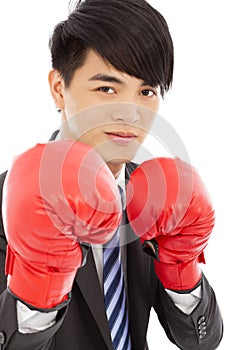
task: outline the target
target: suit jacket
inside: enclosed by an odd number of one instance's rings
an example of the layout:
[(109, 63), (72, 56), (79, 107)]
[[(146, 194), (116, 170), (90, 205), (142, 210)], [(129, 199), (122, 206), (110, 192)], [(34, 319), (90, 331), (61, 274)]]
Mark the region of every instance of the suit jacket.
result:
[[(128, 233), (132, 238), (127, 246), (127, 274), (129, 323), (133, 350), (148, 350), (146, 339), (150, 311), (152, 307), (157, 314), (158, 318), (168, 337), (178, 348), (186, 350), (212, 350), (216, 349), (222, 337), (223, 327), (220, 311), (213, 291), (204, 274), (202, 280), (202, 299), (191, 315), (187, 315), (177, 308), (166, 292), (158, 279), (154, 270), (153, 258), (142, 251), (141, 244), (130, 228)], [(0, 350), (65, 350), (113, 350), (106, 317), (103, 298), (93, 257), (92, 251), (89, 250), (86, 265), (79, 269), (73, 285), (71, 301), (69, 305), (58, 312), (57, 321), (55, 325), (44, 331), (33, 334), (19, 334), (17, 327), (16, 300), (6, 291), (6, 279), (4, 272), (6, 249), (7, 242), (5, 236), (0, 213), (0, 344)], [(136, 166), (133, 162), (126, 165), (126, 181)], [(0, 176), (0, 199), (2, 196), (2, 188), (6, 172)], [(206, 325), (206, 335), (199, 330)], [(157, 344), (152, 348), (157, 349)]]

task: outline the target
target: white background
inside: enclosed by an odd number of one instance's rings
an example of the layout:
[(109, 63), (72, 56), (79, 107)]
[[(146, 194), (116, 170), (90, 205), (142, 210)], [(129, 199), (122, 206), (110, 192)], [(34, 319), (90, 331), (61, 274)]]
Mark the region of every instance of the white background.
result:
[[(189, 0), (151, 0), (150, 2), (162, 13), (168, 22), (175, 46), (175, 69), (173, 89), (166, 97), (159, 112), (175, 129), (183, 141), (193, 164), (197, 167), (209, 190), (216, 210), (216, 225), (206, 253), (207, 264), (203, 268), (209, 281), (215, 290), (225, 323), (225, 336), (219, 350), (229, 350), (231, 326), (230, 320), (233, 312), (232, 281), (232, 200), (233, 196), (232, 185), (233, 174), (231, 165), (232, 133), (232, 101), (233, 59), (232, 40), (233, 26), (231, 0), (225, 0)], [(50, 57), (47, 43), (49, 34), (57, 22), (66, 18), (68, 0), (54, 0), (35, 2), (29, 0), (0, 1), (0, 43), (1, 47), (0, 62), (0, 173), (7, 169), (13, 157), (38, 142), (46, 142), (55, 128), (59, 125), (59, 117), (56, 112), (48, 89), (47, 74), (50, 68)], [(167, 339), (154, 314), (152, 312), (148, 336), (150, 348), (163, 350), (176, 349)]]

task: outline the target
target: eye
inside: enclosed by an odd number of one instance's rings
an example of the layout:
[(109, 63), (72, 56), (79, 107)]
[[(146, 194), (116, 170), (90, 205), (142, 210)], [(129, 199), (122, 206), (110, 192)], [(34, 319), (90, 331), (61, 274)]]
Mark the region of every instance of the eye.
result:
[(145, 90), (141, 91), (141, 94), (146, 97), (152, 97), (156, 95), (157, 95), (156, 91), (155, 91), (151, 89), (143, 89)]
[(112, 88), (105, 86), (103, 87), (101, 87), (97, 89), (97, 90), (107, 94), (114, 94), (115, 92)]

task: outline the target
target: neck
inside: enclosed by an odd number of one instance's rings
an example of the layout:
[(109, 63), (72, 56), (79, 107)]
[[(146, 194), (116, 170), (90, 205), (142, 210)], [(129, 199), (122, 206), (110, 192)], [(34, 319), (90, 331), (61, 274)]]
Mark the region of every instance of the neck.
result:
[(115, 179), (119, 176), (122, 169), (123, 165), (122, 163), (114, 163), (108, 162), (106, 163), (115, 178)]

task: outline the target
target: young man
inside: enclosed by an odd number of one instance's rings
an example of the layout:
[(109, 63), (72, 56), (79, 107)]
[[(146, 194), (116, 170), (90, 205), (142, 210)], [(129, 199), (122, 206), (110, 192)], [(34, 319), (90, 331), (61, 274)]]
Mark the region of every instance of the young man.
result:
[[(163, 17), (144, 0), (88, 0), (78, 3), (66, 21), (59, 23), (56, 27), (50, 41), (53, 68), (48, 77), (52, 96), (62, 116), (61, 131), (55, 133), (48, 145), (38, 145), (22, 154), (13, 165), (7, 176), (3, 191), (4, 227), (1, 223), (0, 250), (1, 277), (0, 314), (0, 349), (12, 350), (17, 349), (59, 350), (64, 349), (125, 349), (141, 350), (148, 349), (146, 338), (150, 309), (154, 309), (169, 339), (181, 349), (194, 350), (198, 349), (207, 350), (216, 349), (222, 337), (222, 320), (214, 293), (206, 278), (200, 271), (198, 262), (203, 260), (203, 252), (213, 225), (213, 211), (199, 177), (195, 172), (192, 190), (188, 195), (189, 206), (182, 205), (190, 189), (187, 185), (190, 173), (183, 161), (175, 169), (172, 160), (159, 160), (159, 166), (153, 161), (139, 167), (131, 162), (150, 129), (159, 104), (159, 98), (171, 87), (173, 70), (173, 45), (167, 25)], [(122, 227), (121, 240), (120, 259), (111, 256), (117, 252), (104, 244), (113, 241), (117, 235), (120, 219), (117, 183), (124, 195), (125, 185), (129, 181), (128, 194), (134, 188), (132, 199), (126, 209), (131, 223)], [(168, 194), (163, 205), (154, 194), (154, 186), (158, 189), (162, 183), (158, 175), (162, 167)], [(146, 205), (142, 205), (148, 194), (145, 177), (152, 186), (152, 197)], [(175, 206), (174, 191), (181, 186), (184, 191)], [(115, 284), (114, 268), (110, 264), (112, 259), (117, 269), (118, 284)], [(151, 213), (161, 209), (162, 214), (158, 221)], [(111, 204), (111, 209), (102, 206), (103, 197)], [(77, 172), (80, 177), (77, 191), (74, 185)], [(181, 220), (174, 223), (185, 207)], [(82, 200), (85, 193), (88, 197), (88, 203)], [(8, 281), (4, 276), (5, 260)], [(176, 182), (177, 169), (181, 180)], [(2, 186), (7, 173), (1, 176)], [(106, 168), (101, 162), (101, 158), (106, 162)], [(60, 180), (63, 185), (61, 195)], [(60, 179), (60, 166), (63, 174)], [(164, 237), (159, 236), (162, 229)], [(91, 185), (95, 180), (96, 188)]]

